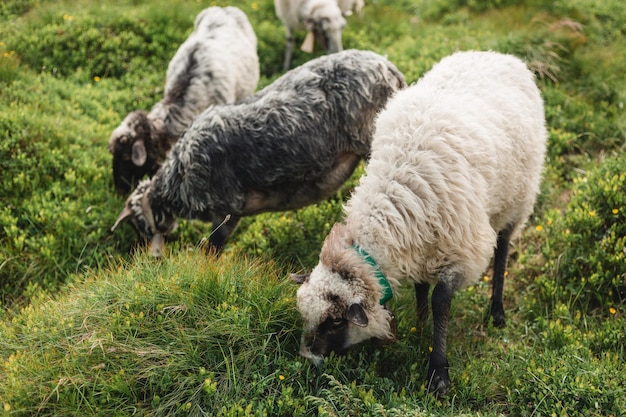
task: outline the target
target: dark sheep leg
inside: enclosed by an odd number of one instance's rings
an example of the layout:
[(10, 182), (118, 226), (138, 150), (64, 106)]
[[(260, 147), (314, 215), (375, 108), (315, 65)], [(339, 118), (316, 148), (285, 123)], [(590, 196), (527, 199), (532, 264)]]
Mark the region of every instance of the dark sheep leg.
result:
[(214, 219), (212, 224), (213, 226), (211, 234), (209, 238), (209, 250), (213, 250), (218, 255), (220, 254), (232, 232), (238, 224), (240, 217), (230, 216), (230, 215), (223, 218), (218, 218)]
[(462, 279), (459, 273), (447, 268), (441, 272), (439, 281), (435, 287), (431, 298), (433, 317), (433, 349), (430, 356), (428, 376), (429, 391), (434, 393), (439, 397), (445, 396), (448, 392), (451, 386), (448, 370), (449, 367), (447, 357), (447, 330), (452, 298)]
[(428, 318), (429, 313), (428, 306), (429, 284), (425, 283), (414, 284), (416, 299), (416, 308), (417, 314), (418, 324), (424, 323)]
[(506, 326), (503, 304), (504, 276), (506, 270), (509, 244), (511, 233), (510, 227), (499, 232), (496, 247), (494, 253), (494, 263), (493, 272), (492, 293), (490, 311), (493, 321), (494, 327), (501, 328)]

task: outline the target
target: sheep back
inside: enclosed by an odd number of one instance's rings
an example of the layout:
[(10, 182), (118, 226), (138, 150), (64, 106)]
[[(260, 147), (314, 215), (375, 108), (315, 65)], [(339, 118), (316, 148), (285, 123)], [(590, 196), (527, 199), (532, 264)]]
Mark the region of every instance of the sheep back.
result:
[(259, 80), (259, 68), (256, 37), (246, 16), (240, 9), (233, 7), (208, 7), (197, 15), (193, 31), (180, 46), (168, 65), (163, 99), (154, 105), (149, 113), (140, 110), (131, 112), (113, 132), (109, 141), (109, 149), (113, 156), (113, 175), (116, 188), (122, 192), (127, 192), (136, 181), (145, 175), (153, 175), (163, 162), (172, 145), (195, 117), (210, 105), (220, 105), (232, 103), (252, 94)]
[(532, 212), (539, 189), (545, 151), (546, 132), (542, 100), (533, 75), (522, 61), (512, 56), (490, 52), (457, 52), (444, 59), (414, 85), (396, 94), (377, 118), (371, 158), (360, 183), (346, 207), (346, 225), (366, 246), (379, 255), (381, 267), (390, 278), (404, 278), (435, 283), (438, 270), (447, 265), (457, 265), (466, 279), (465, 285), (475, 282), (486, 269), (496, 244), (497, 233), (504, 228), (520, 228)]
[[(183, 132), (195, 117), (209, 106), (234, 103), (254, 93), (260, 76), (257, 48), (257, 39), (251, 25), (244, 12), (234, 6), (226, 7), (210, 7), (203, 10), (196, 17), (193, 31), (177, 51), (168, 66), (163, 100), (155, 105), (151, 112), (151, 117), (164, 119), (172, 135), (177, 137)], [(177, 111), (171, 111), (172, 104)]]
[[(369, 51), (349, 50), (315, 59), (288, 72), (261, 91), (237, 104), (210, 108), (200, 115), (176, 144), (163, 167), (154, 177), (151, 196), (153, 207), (163, 205), (171, 208), (178, 216), (209, 220), (213, 214), (249, 215), (254, 213), (246, 209), (246, 196), (252, 189), (273, 201), (273, 206), (261, 211), (294, 209), (330, 196), (352, 172), (358, 161), (369, 153), (375, 116), (395, 91), (405, 86), (404, 76), (386, 58)], [(337, 178), (328, 178), (335, 164), (344, 156), (354, 159), (348, 169)]]

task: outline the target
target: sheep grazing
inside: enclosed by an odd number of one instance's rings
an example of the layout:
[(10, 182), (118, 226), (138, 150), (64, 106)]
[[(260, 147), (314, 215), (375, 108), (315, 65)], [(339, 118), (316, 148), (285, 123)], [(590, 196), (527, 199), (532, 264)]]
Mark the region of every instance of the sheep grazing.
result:
[(302, 29), (306, 29), (308, 33), (302, 48), (308, 52), (312, 52), (314, 40), (331, 53), (342, 51), (342, 31), (347, 23), (336, 0), (275, 0), (275, 13), (286, 27), (286, 47), (283, 68), (286, 72), (290, 67), (295, 42), (294, 31)]
[(254, 93), (259, 79), (259, 67), (256, 36), (245, 14), (237, 7), (209, 7), (200, 12), (195, 19), (195, 29), (179, 48), (169, 64), (166, 75), (164, 98), (153, 106), (149, 113), (139, 110), (129, 113), (120, 126), (113, 131), (109, 141), (109, 149), (113, 156), (113, 173), (115, 188), (121, 193), (128, 193), (136, 182), (145, 175), (153, 175), (163, 162), (170, 148), (196, 116), (211, 105), (229, 104), (240, 100)]
[(342, 353), (352, 345), (371, 338), (393, 341), (393, 314), (384, 305), (404, 280), (415, 284), (418, 317), (423, 320), (428, 316), (428, 287), (433, 284), (432, 303), (434, 331), (428, 376), (430, 390), (441, 396), (448, 392), (450, 385), (446, 347), (447, 326), (452, 296), (457, 289), (476, 283), (494, 255), (494, 270), (491, 312), (495, 326), (504, 326), (503, 287), (509, 241), (531, 215), (540, 184), (546, 143), (546, 131), (542, 100), (533, 75), (519, 59), (497, 52), (457, 52), (444, 59), (414, 85), (395, 94), (377, 118), (371, 154), (365, 173), (346, 206), (345, 222), (335, 225), (323, 244), (319, 263), (310, 274), (293, 275), (292, 279), (301, 285), (297, 292), (297, 304), (304, 321), (301, 354), (316, 363), (332, 351)]
[(364, 6), (364, 0), (338, 0), (338, 4), (344, 16), (348, 16), (352, 15), (353, 11), (357, 13), (357, 15), (362, 15), (362, 10)]
[(164, 236), (173, 230), (176, 217), (212, 221), (214, 228), (209, 240), (211, 245), (220, 251), (241, 217), (263, 212), (296, 209), (331, 197), (351, 174), (360, 160), (369, 154), (375, 116), (394, 92), (406, 86), (402, 73), (384, 57), (369, 51), (349, 50), (318, 58), (288, 72), (266, 88), (235, 105), (210, 107), (196, 119), (172, 149), (165, 163), (152, 179), (141, 182), (128, 199), (112, 230), (125, 220), (130, 220), (142, 238), (151, 241), (153, 254), (160, 255)]

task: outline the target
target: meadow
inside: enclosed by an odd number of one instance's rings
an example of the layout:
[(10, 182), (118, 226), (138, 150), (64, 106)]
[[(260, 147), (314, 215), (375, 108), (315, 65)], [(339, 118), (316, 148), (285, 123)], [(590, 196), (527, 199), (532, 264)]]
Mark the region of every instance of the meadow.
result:
[[(260, 90), (281, 75), (285, 34), (271, 0), (169, 0), (121, 0), (111, 4), (89, 0), (5, 0), (0, 8), (0, 415), (15, 416), (415, 416), (626, 416), (626, 28), (626, 4), (621, 0), (367, 0), (363, 16), (349, 16), (343, 39), (345, 48), (368, 49), (387, 56), (412, 84), (441, 58), (457, 50), (482, 49), (514, 54), (525, 60), (536, 75), (545, 103), (549, 140), (544, 179), (535, 212), (511, 250), (505, 293), (506, 329), (495, 329), (485, 321), (490, 294), (488, 270), (480, 283), (457, 293), (453, 302), (448, 342), (452, 391), (440, 400), (428, 394), (425, 381), (432, 323), (418, 325), (410, 286), (390, 302), (399, 322), (399, 342), (383, 349), (367, 342), (341, 357), (331, 355), (319, 369), (298, 356), (302, 322), (295, 306), (296, 286), (289, 282), (289, 273), (310, 270), (317, 262), (320, 245), (334, 222), (341, 220), (343, 204), (363, 172), (362, 166), (332, 199), (297, 211), (263, 214), (243, 220), (220, 259), (206, 253), (204, 243), (211, 227), (198, 221), (184, 221), (168, 241), (164, 258), (155, 261), (139, 243), (130, 225), (109, 232), (126, 199), (114, 192), (107, 143), (111, 132), (132, 109), (149, 109), (162, 95), (167, 63), (191, 30), (196, 13), (211, 5), (237, 5), (247, 14), (257, 35), (261, 72)], [(294, 67), (324, 53), (295, 51)]]

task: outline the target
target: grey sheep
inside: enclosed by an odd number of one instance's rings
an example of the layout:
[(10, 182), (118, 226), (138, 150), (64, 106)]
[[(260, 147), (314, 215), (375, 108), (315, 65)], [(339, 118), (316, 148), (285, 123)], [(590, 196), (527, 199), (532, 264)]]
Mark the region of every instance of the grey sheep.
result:
[(283, 68), (286, 72), (290, 67), (295, 43), (294, 32), (301, 29), (306, 29), (308, 33), (305, 43), (311, 42), (308, 47), (312, 49), (313, 39), (325, 48), (331, 53), (343, 51), (342, 38), (342, 32), (346, 24), (343, 13), (336, 0), (275, 0), (275, 13), (286, 27), (286, 47)]
[(200, 11), (195, 20), (194, 30), (179, 48), (168, 65), (163, 99), (154, 105), (149, 114), (140, 109), (129, 113), (120, 125), (113, 131), (109, 141), (109, 150), (113, 156), (113, 176), (116, 189), (121, 193), (128, 193), (142, 176), (154, 174), (162, 163), (171, 147), (196, 116), (210, 106), (234, 103), (254, 93), (259, 79), (259, 67), (256, 36), (245, 14), (236, 7), (210, 7)]
[(164, 164), (151, 180), (143, 180), (129, 197), (112, 230), (125, 220), (130, 220), (141, 237), (151, 242), (153, 254), (160, 255), (164, 237), (176, 226), (176, 217), (214, 222), (214, 228), (209, 240), (212, 246), (220, 250), (241, 217), (269, 211), (279, 211), (295, 209), (318, 202), (332, 196), (351, 174), (359, 162), (369, 154), (375, 116), (393, 93), (406, 86), (403, 74), (384, 57), (369, 51), (350, 50), (317, 58), (288, 72), (258, 93), (234, 105), (210, 107), (197, 118), (173, 148)]
[(495, 327), (504, 326), (503, 289), (509, 240), (524, 224), (531, 213), (540, 187), (547, 137), (542, 99), (531, 71), (517, 57), (491, 52), (458, 52), (444, 59), (412, 86), (395, 94), (377, 118), (371, 154), (365, 173), (347, 204), (344, 222), (335, 225), (322, 246), (319, 265), (309, 274), (291, 276), (300, 286), (297, 293), (297, 305), (305, 321), (300, 353), (317, 364), (332, 351), (342, 353), (354, 344), (372, 338), (388, 341), (394, 340), (394, 316), (385, 304), (405, 281), (415, 284), (418, 318), (427, 318), (429, 285), (435, 286), (431, 297), (434, 331), (428, 374), (429, 389), (442, 396), (450, 389), (446, 348), (447, 328), (452, 297), (455, 291), (477, 282), (494, 257), (493, 295), (490, 308)]

